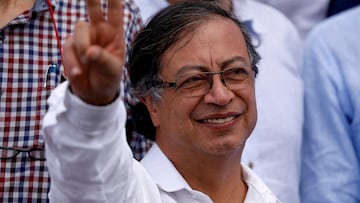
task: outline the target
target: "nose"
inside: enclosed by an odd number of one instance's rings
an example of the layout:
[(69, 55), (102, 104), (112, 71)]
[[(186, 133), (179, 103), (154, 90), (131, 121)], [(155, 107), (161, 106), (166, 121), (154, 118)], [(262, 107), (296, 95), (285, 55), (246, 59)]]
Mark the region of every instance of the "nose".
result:
[(227, 105), (234, 97), (234, 95), (233, 91), (232, 91), (226, 87), (225, 81), (223, 81), (220, 75), (213, 75), (212, 81), (209, 91), (204, 97), (205, 103), (210, 103), (215, 104), (221, 106)]

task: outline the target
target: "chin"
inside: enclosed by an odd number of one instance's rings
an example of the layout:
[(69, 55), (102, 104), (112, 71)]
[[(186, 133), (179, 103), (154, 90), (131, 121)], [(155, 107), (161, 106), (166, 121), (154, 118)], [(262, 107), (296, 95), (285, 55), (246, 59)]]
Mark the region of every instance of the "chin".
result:
[(230, 154), (237, 153), (238, 151), (239, 155), (240, 155), (243, 149), (245, 143), (243, 144), (228, 142), (223, 142), (225, 143), (218, 144), (212, 147), (211, 148), (210, 150), (212, 154), (220, 156), (228, 155)]

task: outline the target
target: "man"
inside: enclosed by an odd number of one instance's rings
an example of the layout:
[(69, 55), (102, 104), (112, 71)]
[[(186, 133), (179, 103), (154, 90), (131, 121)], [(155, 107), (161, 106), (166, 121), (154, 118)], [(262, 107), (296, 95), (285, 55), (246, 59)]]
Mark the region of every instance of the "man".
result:
[(338, 14), (322, 23), (311, 32), (305, 45), (304, 60), (305, 104), (305, 118), (302, 153), (301, 194), (302, 202), (307, 203), (323, 202), (332, 203), (344, 202), (349, 203), (360, 203), (360, 197), (359, 193), (360, 183), (360, 95), (360, 85), (358, 77), (360, 73), (360, 43), (359, 39), (360, 27), (360, 6), (353, 8)]
[(109, 4), (112, 11), (105, 22), (100, 7), (89, 10), (91, 24), (80, 23), (76, 27), (74, 37), (69, 39), (64, 49), (66, 66), (72, 68), (69, 72), (69, 82), (60, 86), (49, 99), (50, 107), (44, 121), (47, 154), (52, 183), (50, 194), (52, 202), (226, 202), (279, 202), (257, 176), (239, 162), (246, 140), (254, 128), (256, 121), (256, 107), (254, 85), (257, 71), (256, 64), (259, 58), (242, 26), (231, 14), (212, 3), (198, 2), (180, 4), (168, 7), (153, 18), (135, 40), (129, 59), (130, 72), (132, 85), (142, 101), (146, 106), (156, 130), (156, 142), (142, 161), (143, 167), (133, 158), (124, 138), (125, 108), (118, 96), (119, 82), (124, 53), (121, 42), (122, 30), (117, 19), (121, 18), (121, 6), (117, 1), (109, 0)]
[[(230, 1), (232, 0), (218, 0), (213, 2), (215, 2), (223, 5), (239, 17), (249, 31), (252, 39), (257, 51), (261, 57), (259, 64), (261, 71), (256, 81), (256, 96), (258, 109), (258, 117), (257, 124), (251, 136), (248, 140), (242, 156), (243, 163), (251, 166), (253, 170), (257, 173), (277, 196), (282, 202), (300, 203), (300, 198), (299, 191), (301, 142), (303, 122), (303, 84), (300, 67), (302, 47), (300, 38), (294, 26), (283, 14), (269, 6), (256, 1), (242, 0)], [(144, 23), (160, 9), (174, 3), (181, 1), (185, 2), (190, 0), (137, 0)], [(145, 134), (149, 134), (150, 130), (147, 128), (142, 131)], [(139, 122), (143, 125), (144, 122)]]
[[(11, 0), (9, 1), (0, 1), (0, 10), (1, 14), (0, 23), (0, 140), (0, 152), (1, 156), (0, 167), (0, 202), (48, 202), (47, 194), (50, 186), (50, 182), (44, 155), (44, 148), (43, 133), (41, 129), (42, 119), (47, 109), (46, 99), (52, 91), (61, 81), (64, 70), (61, 60), (61, 45), (72, 32), (76, 21), (83, 21), (87, 19), (85, 1), (74, 1), (54, 0), (50, 1), (42, 0)], [(120, 21), (124, 21), (124, 27), (126, 31), (126, 43), (127, 47), (141, 26), (141, 20), (137, 9), (131, 1), (123, 1), (126, 14)], [(123, 68), (124, 76), (122, 80), (124, 92), (128, 89), (126, 83), (128, 82), (127, 70)], [(130, 103), (130, 95), (126, 92), (124, 99)]]

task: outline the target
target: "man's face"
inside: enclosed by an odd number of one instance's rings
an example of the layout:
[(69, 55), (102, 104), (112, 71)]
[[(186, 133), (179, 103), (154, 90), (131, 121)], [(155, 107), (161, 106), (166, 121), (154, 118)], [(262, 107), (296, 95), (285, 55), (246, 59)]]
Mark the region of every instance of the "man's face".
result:
[(245, 67), (250, 74), (248, 78), (244, 80), (241, 89), (234, 91), (223, 85), (219, 74), (212, 75), (212, 85), (206, 95), (190, 97), (185, 96), (175, 88), (164, 88), (161, 101), (155, 104), (148, 105), (153, 123), (157, 127), (156, 140), (161, 149), (170, 157), (177, 153), (187, 153), (192, 154), (196, 153), (216, 155), (224, 155), (238, 150), (241, 152), (246, 140), (254, 128), (257, 119), (254, 84), (254, 74), (249, 66), (250, 62), (243, 36), (238, 26), (230, 20), (217, 18), (205, 23), (167, 50), (161, 59), (161, 78), (168, 82), (177, 82), (178, 76), (194, 71), (216, 72), (236, 67)]

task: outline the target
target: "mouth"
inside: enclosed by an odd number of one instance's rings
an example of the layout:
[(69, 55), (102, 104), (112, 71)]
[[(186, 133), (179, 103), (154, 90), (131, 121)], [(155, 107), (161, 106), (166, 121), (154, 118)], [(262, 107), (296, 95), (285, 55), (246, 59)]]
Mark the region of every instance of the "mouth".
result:
[(219, 118), (205, 119), (200, 121), (201, 123), (216, 124), (222, 124), (230, 122), (234, 120), (237, 116), (230, 116), (228, 117), (223, 118)]

